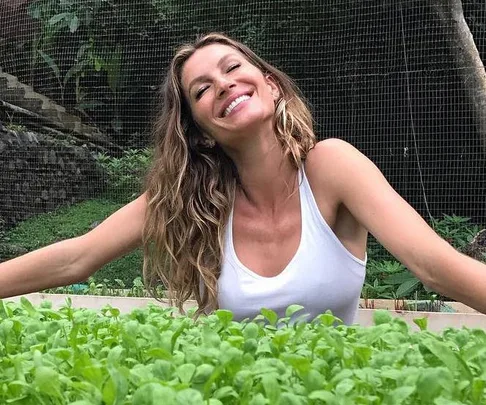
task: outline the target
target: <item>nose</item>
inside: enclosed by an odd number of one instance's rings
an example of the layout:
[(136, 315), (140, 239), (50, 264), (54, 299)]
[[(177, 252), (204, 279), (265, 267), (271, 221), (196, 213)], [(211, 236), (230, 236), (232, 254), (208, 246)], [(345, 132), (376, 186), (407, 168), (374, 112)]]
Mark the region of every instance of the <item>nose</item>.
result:
[(217, 90), (217, 94), (218, 98), (220, 98), (224, 96), (228, 91), (236, 86), (236, 84), (231, 80), (227, 78), (223, 77), (220, 77), (216, 82)]

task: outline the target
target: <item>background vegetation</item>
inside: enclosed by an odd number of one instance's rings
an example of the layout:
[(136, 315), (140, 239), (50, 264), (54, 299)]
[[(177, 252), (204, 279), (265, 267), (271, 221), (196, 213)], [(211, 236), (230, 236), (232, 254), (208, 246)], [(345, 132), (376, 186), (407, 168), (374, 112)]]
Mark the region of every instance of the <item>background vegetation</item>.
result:
[[(301, 0), (279, 2), (243, 0), (236, 6), (224, 0), (203, 0), (196, 3), (188, 0), (61, 0), (33, 0), (17, 11), (29, 23), (30, 31), (10, 29), (7, 40), (0, 40), (1, 68), (96, 126), (126, 152), (96, 155), (98, 162), (108, 175), (107, 191), (97, 199), (31, 219), (6, 233), (0, 246), (1, 260), (55, 241), (84, 233), (116, 209), (140, 193), (142, 177), (151, 159), (149, 130), (157, 103), (157, 91), (175, 47), (203, 32), (222, 31), (240, 40), (295, 79), (312, 106), (318, 137), (341, 137), (354, 144), (377, 164), (391, 183), (434, 227), (439, 234), (461, 250), (486, 221), (486, 162), (470, 101), (448, 46), (451, 31), (434, 9), (431, 2), (420, 0), (390, 2), (353, 0), (320, 2)], [(431, 296), (414, 277), (391, 257), (371, 237), (369, 248), (369, 267), (364, 293), (368, 297)], [(110, 287), (124, 285), (131, 287), (141, 268), (141, 255), (138, 251), (107, 266), (95, 276), (95, 282), (107, 280)], [(466, 19), (481, 57), (486, 58), (486, 2), (478, 0), (462, 1)]]

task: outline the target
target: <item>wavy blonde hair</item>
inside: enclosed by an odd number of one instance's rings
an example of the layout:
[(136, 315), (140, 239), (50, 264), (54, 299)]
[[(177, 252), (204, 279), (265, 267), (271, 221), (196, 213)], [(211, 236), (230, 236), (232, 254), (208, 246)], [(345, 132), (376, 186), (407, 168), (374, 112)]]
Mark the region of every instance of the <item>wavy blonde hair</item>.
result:
[(199, 307), (196, 315), (218, 308), (217, 284), (222, 262), (224, 233), (239, 182), (236, 166), (218, 145), (210, 146), (195, 124), (184, 96), (181, 80), (181, 73), (185, 63), (197, 50), (211, 44), (222, 44), (234, 48), (263, 73), (272, 77), (280, 88), (280, 98), (276, 106), (274, 125), (275, 133), (285, 155), (299, 169), (309, 150), (316, 144), (312, 116), (298, 88), (288, 76), (263, 60), (246, 46), (221, 34), (213, 33), (199, 38), (192, 44), (184, 45), (178, 50), (171, 63), (161, 91), (161, 108), (154, 127), (155, 157), (146, 181), (147, 207), (143, 233), (144, 245), (144, 263), (143, 272), (145, 283), (153, 295), (158, 299), (156, 287), (161, 281), (168, 290), (168, 299), (182, 311), (182, 305), (188, 298), (195, 297)]

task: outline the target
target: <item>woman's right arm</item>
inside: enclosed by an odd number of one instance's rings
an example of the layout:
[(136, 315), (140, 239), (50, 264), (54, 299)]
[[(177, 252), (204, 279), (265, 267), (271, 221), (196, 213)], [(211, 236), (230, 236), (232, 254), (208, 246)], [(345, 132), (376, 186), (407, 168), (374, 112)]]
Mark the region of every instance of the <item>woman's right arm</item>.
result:
[(135, 200), (118, 210), (90, 232), (78, 237), (61, 241), (0, 264), (0, 298), (4, 298), (38, 291), (49, 288), (67, 285), (83, 281), (107, 263), (133, 250), (142, 244), (142, 232), (146, 206), (146, 196), (144, 194)]

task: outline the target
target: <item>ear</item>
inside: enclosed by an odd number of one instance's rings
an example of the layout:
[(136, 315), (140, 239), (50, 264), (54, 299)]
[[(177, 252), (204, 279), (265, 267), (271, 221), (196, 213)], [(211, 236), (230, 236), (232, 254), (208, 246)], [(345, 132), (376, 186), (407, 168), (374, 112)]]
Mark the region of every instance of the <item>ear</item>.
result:
[(266, 74), (265, 76), (265, 80), (273, 97), (275, 101), (279, 99), (281, 94), (280, 88), (276, 81), (271, 74)]

